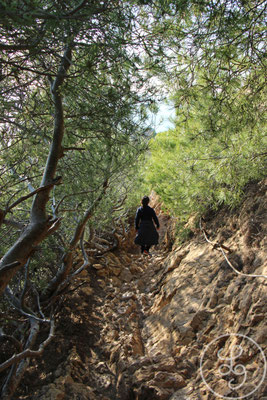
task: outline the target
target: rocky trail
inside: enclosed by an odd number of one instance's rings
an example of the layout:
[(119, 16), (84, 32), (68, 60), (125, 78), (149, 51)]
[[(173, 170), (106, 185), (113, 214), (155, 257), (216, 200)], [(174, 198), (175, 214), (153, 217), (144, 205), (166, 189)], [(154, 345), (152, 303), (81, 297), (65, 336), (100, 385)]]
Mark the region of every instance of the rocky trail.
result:
[[(210, 244), (198, 228), (192, 228), (193, 239), (181, 245), (173, 245), (170, 251), (165, 241), (170, 220), (159, 212), (161, 225), (161, 247), (152, 250), (153, 257), (141, 256), (132, 245), (134, 231), (130, 232), (126, 244), (120, 249), (92, 259), (92, 265), (79, 276), (74, 286), (83, 285), (67, 295), (58, 317), (56, 335), (42, 359), (31, 362), (30, 368), (15, 399), (66, 400), (210, 400), (222, 398), (245, 398), (251, 400), (267, 400), (267, 386), (265, 379), (267, 337), (266, 314), (266, 279), (237, 274), (229, 265), (221, 251)], [(267, 181), (250, 186), (245, 200), (239, 209), (234, 212), (222, 210), (214, 216), (205, 216), (205, 231), (212, 243), (222, 244), (232, 252), (226, 252), (231, 265), (243, 274), (267, 275), (266, 256), (267, 208), (266, 195)], [(234, 361), (238, 359), (239, 370), (230, 367), (229, 353)], [(242, 354), (231, 354), (233, 346), (236, 351), (242, 349)]]

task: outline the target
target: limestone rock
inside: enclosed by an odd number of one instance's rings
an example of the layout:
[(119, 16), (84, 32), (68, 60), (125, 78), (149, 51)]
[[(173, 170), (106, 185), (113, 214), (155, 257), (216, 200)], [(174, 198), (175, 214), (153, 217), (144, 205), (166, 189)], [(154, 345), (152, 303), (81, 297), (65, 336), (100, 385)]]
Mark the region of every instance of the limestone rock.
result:
[[(171, 251), (166, 252), (162, 246), (159, 250), (152, 249), (153, 256), (149, 258), (141, 257), (132, 243), (134, 235), (133, 229), (129, 234), (130, 242), (125, 241), (122, 249), (104, 254), (101, 258), (89, 256), (93, 267), (89, 269), (90, 283), (75, 293), (64, 309), (62, 324), (58, 329), (55, 339), (64, 357), (64, 347), (60, 341), (66, 340), (70, 349), (63, 362), (51, 374), (51, 383), (32, 400), (65, 400), (64, 395), (74, 399), (111, 400), (214, 400), (214, 395), (207, 387), (200, 372), (200, 358), (206, 350), (211, 349), (201, 368), (208, 373), (208, 382), (220, 394), (231, 398), (232, 393), (228, 385), (229, 380), (219, 374), (219, 368), (222, 362), (218, 357), (218, 352), (221, 348), (228, 358), (233, 344), (241, 343), (243, 352), (237, 361), (246, 367), (248, 380), (238, 395), (243, 396), (257, 381), (264, 362), (258, 357), (257, 348), (239, 338), (226, 339), (227, 334), (242, 334), (254, 339), (266, 354), (267, 339), (266, 316), (266, 281), (262, 278), (249, 278), (235, 273), (224, 258), (223, 254), (208, 243), (201, 232), (194, 230), (194, 239), (181, 245), (172, 243)], [(207, 218), (206, 228), (213, 243), (223, 239), (226, 246), (232, 249), (231, 260), (240, 271), (264, 273), (267, 246), (266, 187), (262, 183), (262, 188), (243, 201), (239, 213), (230, 213), (222, 208), (214, 218)], [(267, 387), (264, 382), (251, 400), (262, 400), (266, 399)], [(261, 198), (260, 205), (255, 206), (256, 195)], [(247, 221), (253, 217), (257, 224)], [(80, 279), (88, 281), (85, 273)], [(253, 231), (257, 225), (257, 234)]]
[(160, 371), (155, 374), (153, 381), (150, 382), (157, 387), (168, 388), (177, 389), (186, 386), (185, 381), (182, 376), (176, 373), (177, 374), (172, 374), (168, 372), (164, 371)]
[(259, 345), (264, 344), (266, 344), (267, 342), (267, 328), (266, 326), (264, 327), (259, 328), (256, 335), (255, 340)]
[(98, 270), (97, 271), (97, 275), (104, 278), (109, 277), (109, 270), (107, 268), (103, 268)]
[(208, 317), (209, 319), (210, 314), (211, 313), (206, 310), (201, 310), (195, 314), (191, 322), (190, 321), (190, 325), (194, 331), (198, 331), (198, 330), (202, 329), (207, 322)]
[(117, 265), (108, 265), (108, 269), (113, 275), (118, 276), (120, 275), (121, 271), (121, 267)]
[(119, 277), (122, 281), (130, 283), (133, 278), (133, 275), (132, 274), (129, 270), (125, 269), (123, 269), (120, 274)]
[(92, 267), (97, 270), (104, 268), (105, 266), (101, 264), (92, 264)]

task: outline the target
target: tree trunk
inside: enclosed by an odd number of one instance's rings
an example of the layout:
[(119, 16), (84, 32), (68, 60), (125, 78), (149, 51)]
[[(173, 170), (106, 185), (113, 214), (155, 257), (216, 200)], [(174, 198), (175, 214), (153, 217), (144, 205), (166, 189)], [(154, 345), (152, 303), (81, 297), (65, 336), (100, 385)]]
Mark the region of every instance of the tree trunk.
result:
[(57, 76), (51, 84), (51, 91), (53, 99), (55, 112), (54, 121), (54, 128), (53, 139), (51, 144), (41, 185), (41, 187), (48, 186), (46, 190), (41, 191), (37, 193), (34, 199), (31, 210), (31, 219), (29, 225), (16, 242), (3, 257), (0, 263), (0, 294), (2, 294), (4, 289), (15, 274), (26, 262), (28, 258), (34, 250), (37, 245), (41, 242), (59, 226), (59, 220), (52, 220), (47, 217), (46, 206), (49, 199), (49, 195), (52, 188), (58, 181), (55, 177), (58, 162), (63, 153), (62, 150), (62, 142), (64, 134), (64, 119), (62, 101), (62, 97), (60, 91), (62, 85), (66, 77), (67, 72), (71, 64), (71, 57), (72, 49), (69, 45), (65, 51), (59, 67)]

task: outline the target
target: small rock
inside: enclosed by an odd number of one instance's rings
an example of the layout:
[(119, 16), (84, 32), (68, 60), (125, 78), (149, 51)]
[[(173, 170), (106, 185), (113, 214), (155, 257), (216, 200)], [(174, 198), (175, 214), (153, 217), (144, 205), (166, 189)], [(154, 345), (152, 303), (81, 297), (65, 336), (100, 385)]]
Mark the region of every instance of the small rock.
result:
[(92, 267), (97, 270), (104, 268), (104, 265), (100, 264), (93, 264)]
[(186, 384), (184, 378), (180, 375), (176, 373), (175, 374), (171, 374), (167, 372), (166, 372), (161, 371), (156, 373), (154, 379), (153, 378), (154, 385), (159, 387), (166, 388), (170, 388), (177, 389), (186, 386)]
[(121, 268), (117, 266), (110, 266), (109, 264), (108, 268), (110, 272), (116, 276), (119, 276), (121, 272)]
[(120, 274), (120, 276), (119, 276), (121, 280), (128, 283), (132, 281), (133, 277), (133, 276), (129, 270), (124, 269)]
[(267, 342), (267, 327), (264, 327), (260, 329), (259, 330), (257, 333), (255, 340), (258, 344), (263, 344)]
[(115, 276), (113, 276), (110, 278), (114, 286), (120, 287), (121, 286), (123, 282), (117, 277)]
[(196, 313), (190, 323), (190, 325), (194, 331), (198, 331), (199, 330), (203, 327), (210, 315), (210, 314), (211, 313), (206, 310), (201, 310)]
[(208, 307), (212, 309), (216, 307), (218, 303), (218, 296), (216, 292), (214, 293), (213, 293), (208, 304)]
[(101, 277), (107, 277), (109, 276), (109, 272), (107, 268), (102, 268), (104, 269), (97, 270), (97, 275)]

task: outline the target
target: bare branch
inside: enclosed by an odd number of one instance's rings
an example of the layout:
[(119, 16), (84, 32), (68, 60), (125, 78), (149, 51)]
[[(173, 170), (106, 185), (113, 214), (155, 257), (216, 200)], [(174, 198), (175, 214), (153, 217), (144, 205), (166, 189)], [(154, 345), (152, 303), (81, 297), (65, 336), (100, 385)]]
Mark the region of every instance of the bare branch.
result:
[(21, 265), (22, 264), (18, 261), (15, 261), (11, 263), (3, 266), (1, 269), (1, 274), (4, 273), (6, 273), (8, 271)]
[(34, 312), (24, 305), (23, 306), (24, 309), (22, 309), (21, 305), (21, 301), (18, 300), (9, 287), (7, 287), (5, 291), (5, 294), (8, 301), (19, 313), (27, 317), (31, 320), (34, 320), (39, 322), (46, 323), (50, 322), (50, 320), (45, 318), (43, 319), (36, 316), (34, 313), (32, 313)]
[(39, 193), (52, 187), (56, 184), (59, 184), (60, 182), (58, 179), (57, 181), (52, 183), (45, 186), (40, 187), (27, 195), (23, 196), (19, 199), (15, 201), (12, 205), (7, 208), (6, 213), (10, 211), (13, 208), (22, 202), (38, 193)]
[(87, 1), (88, 0), (82, 0), (80, 4), (72, 10), (65, 15), (69, 16), (74, 15), (76, 13), (86, 5)]
[(64, 147), (62, 148), (63, 152), (63, 153), (69, 151), (75, 150), (79, 151), (83, 151), (87, 149), (86, 148), (78, 147)]
[(45, 348), (51, 341), (54, 335), (55, 328), (55, 324), (54, 319), (51, 319), (50, 326), (50, 331), (48, 336), (46, 340), (40, 344), (38, 350), (32, 350), (28, 348), (25, 350), (17, 354), (15, 354), (10, 358), (0, 365), (0, 372), (1, 372), (8, 368), (12, 365), (18, 362), (23, 359), (27, 358), (31, 358), (41, 356)]
[(127, 194), (125, 194), (125, 195), (117, 205), (112, 208), (112, 212), (114, 212), (120, 210), (123, 205), (125, 202), (127, 198)]
[(40, 302), (40, 298), (39, 293), (35, 287), (33, 289), (35, 293), (37, 298), (37, 302), (40, 315), (42, 316), (43, 320), (45, 320), (45, 316), (42, 311)]
[[(7, 225), (11, 226), (15, 228), (22, 229), (25, 227), (25, 224), (15, 221), (8, 219), (9, 220), (5, 219), (4, 219), (2, 223), (5, 225)], [(1, 226), (1, 222), (0, 220), (0, 224)]]
[(84, 247), (84, 234), (85, 230), (84, 229), (80, 239), (80, 245), (84, 259), (84, 264), (86, 264), (86, 266), (89, 265), (88, 255), (87, 254)]
[(57, 274), (50, 282), (44, 294), (44, 299), (52, 295), (57, 292), (59, 287), (67, 278), (72, 268), (74, 250), (75, 250), (78, 244), (80, 239), (82, 236), (86, 225), (89, 220), (92, 216), (94, 210), (102, 199), (105, 194), (108, 187), (108, 180), (106, 179), (103, 183), (101, 192), (91, 206), (87, 209), (83, 216), (78, 223), (74, 233), (73, 237), (70, 242), (68, 249), (63, 256), (63, 262), (61, 267)]
[[(56, 215), (60, 206), (66, 198), (71, 197), (77, 196), (79, 195), (83, 195), (97, 191), (95, 190), (97, 189), (93, 189), (85, 191), (69, 194), (67, 195), (64, 195), (55, 208), (55, 210), (54, 211)], [(65, 209), (64, 211), (66, 211)], [(68, 209), (67, 211), (69, 211)]]
[(0, 318), (7, 320), (11, 320), (16, 321), (20, 323), (24, 322), (26, 320), (22, 320), (11, 316), (11, 315), (0, 311)]
[(23, 310), (24, 307), (24, 302), (28, 287), (29, 287), (28, 279), (29, 277), (29, 269), (30, 257), (25, 265), (24, 283), (24, 287), (20, 297), (20, 305)]

